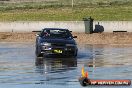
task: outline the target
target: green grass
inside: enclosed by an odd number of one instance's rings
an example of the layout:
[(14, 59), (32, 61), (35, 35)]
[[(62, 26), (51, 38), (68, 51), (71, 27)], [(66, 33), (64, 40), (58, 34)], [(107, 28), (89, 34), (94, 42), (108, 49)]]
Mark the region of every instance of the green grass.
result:
[(71, 4), (71, 0), (60, 0), (56, 1), (39, 2), (35, 3), (33, 2), (25, 3), (26, 2), (20, 3), (1, 3), (0, 6), (0, 21), (81, 21), (84, 17), (88, 17), (90, 16), (95, 19), (93, 20), (106, 21), (132, 21), (132, 1), (130, 0), (76, 0), (76, 2), (74, 2), (74, 6), (72, 9)]

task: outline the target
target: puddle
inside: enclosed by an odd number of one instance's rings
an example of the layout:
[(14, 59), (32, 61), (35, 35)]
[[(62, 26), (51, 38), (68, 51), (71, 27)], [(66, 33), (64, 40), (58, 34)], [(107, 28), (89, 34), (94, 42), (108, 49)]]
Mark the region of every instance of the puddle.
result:
[[(32, 43), (11, 43), (7, 42), (9, 43), (0, 43), (0, 88), (16, 88), (21, 87), (34, 88), (38, 87), (40, 88), (47, 87), (51, 88), (55, 87), (60, 88), (68, 88), (66, 87), (75, 88), (80, 88), (81, 86), (78, 81), (78, 79), (81, 75), (81, 69), (84, 65), (85, 69), (85, 70), (89, 71), (89, 77), (92, 79), (128, 79), (132, 80), (132, 58), (131, 60), (132, 54), (132, 46), (128, 45), (130, 46), (124, 45), (126, 46), (118, 45), (114, 45), (110, 46), (106, 45), (82, 45), (78, 46), (79, 50), (78, 57), (76, 58), (36, 58), (35, 55), (35, 45)], [(106, 87), (101, 87), (93, 86), (90, 88), (104, 88)], [(124, 87), (118, 86), (117, 87), (113, 87), (115, 88), (122, 88)], [(132, 86), (128, 86), (124, 88), (129, 88), (132, 87)], [(111, 87), (108, 88), (113, 88), (111, 85)]]

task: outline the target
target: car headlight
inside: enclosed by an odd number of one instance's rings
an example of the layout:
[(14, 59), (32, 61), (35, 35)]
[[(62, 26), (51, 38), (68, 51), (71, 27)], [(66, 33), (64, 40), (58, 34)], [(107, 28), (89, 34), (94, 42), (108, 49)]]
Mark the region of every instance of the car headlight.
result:
[(66, 44), (66, 46), (77, 46), (74, 44)]
[(51, 46), (51, 43), (50, 43), (45, 42), (41, 43), (41, 45), (46, 46)]

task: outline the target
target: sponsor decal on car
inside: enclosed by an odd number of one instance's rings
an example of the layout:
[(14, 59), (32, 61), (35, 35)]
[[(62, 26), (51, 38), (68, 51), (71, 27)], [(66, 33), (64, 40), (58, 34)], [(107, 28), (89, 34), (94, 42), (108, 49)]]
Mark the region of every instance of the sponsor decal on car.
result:
[(55, 49), (54, 52), (55, 53), (62, 53), (62, 50)]

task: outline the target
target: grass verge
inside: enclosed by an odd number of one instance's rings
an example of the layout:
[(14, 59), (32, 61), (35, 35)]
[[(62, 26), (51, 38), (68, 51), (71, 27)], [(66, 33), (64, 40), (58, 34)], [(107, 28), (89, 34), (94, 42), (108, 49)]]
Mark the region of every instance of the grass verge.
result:
[(35, 3), (31, 2), (27, 3), (11, 3), (13, 4), (7, 3), (1, 3), (0, 8), (0, 21), (80, 21), (85, 17), (90, 17), (90, 16), (96, 20), (103, 21), (132, 21), (132, 2), (129, 0), (125, 1), (121, 0), (110, 0), (112, 1), (104, 0), (93, 0), (91, 3), (90, 0), (83, 0), (85, 1), (78, 3), (80, 2), (74, 4), (74, 7), (72, 8), (69, 1), (67, 3), (64, 1), (60, 3), (55, 1), (46, 2), (44, 3), (39, 2)]

